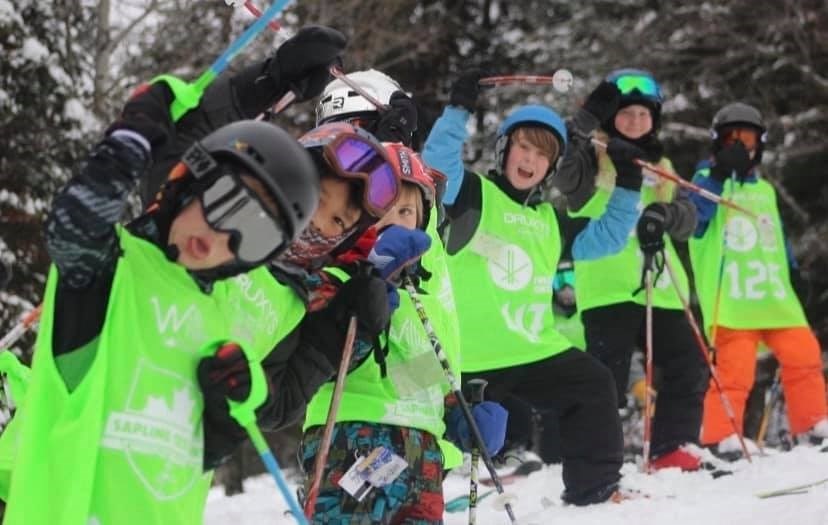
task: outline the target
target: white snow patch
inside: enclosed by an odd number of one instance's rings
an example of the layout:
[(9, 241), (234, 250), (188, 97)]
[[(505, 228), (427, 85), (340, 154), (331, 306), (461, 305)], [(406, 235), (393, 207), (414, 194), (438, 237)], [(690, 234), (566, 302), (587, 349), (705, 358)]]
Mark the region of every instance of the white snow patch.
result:
[[(647, 496), (615, 504), (609, 503), (584, 507), (563, 506), (559, 496), (563, 489), (560, 466), (552, 465), (504, 488), (519, 498), (512, 504), (519, 521), (524, 524), (589, 525), (641, 525), (647, 523), (662, 523), (672, 525), (724, 524), (729, 525), (775, 525), (783, 523), (802, 525), (828, 525), (828, 483), (812, 488), (803, 494), (763, 499), (756, 497), (758, 493), (817, 481), (828, 477), (828, 453), (819, 453), (817, 448), (797, 447), (787, 453), (776, 453), (754, 459), (753, 463), (742, 461), (732, 464), (734, 474), (714, 480), (705, 472), (683, 473), (675, 469), (660, 471), (651, 475), (641, 474), (633, 464), (626, 464), (623, 470), (622, 487), (640, 491)], [(236, 525), (291, 523), (291, 519), (283, 515), (287, 508), (273, 482), (267, 475), (245, 480), (245, 493), (231, 498), (224, 497), (222, 488), (214, 488), (209, 495), (204, 523), (210, 525), (232, 523)], [(501, 525), (509, 522), (506, 513), (493, 507), (493, 495), (479, 502), (477, 521), (479, 525)], [(469, 491), (468, 477), (450, 474), (444, 484), (444, 493), (447, 500)], [(446, 525), (460, 525), (469, 522), (465, 512), (444, 515)], [(298, 482), (292, 470), (294, 478), (290, 483), (294, 489)], [(544, 508), (543, 499), (552, 506)]]
[(4, 25), (14, 23), (18, 25), (23, 25), (22, 19), (12, 4), (6, 0), (0, 0), (0, 25)]
[(27, 60), (37, 63), (45, 62), (48, 58), (50, 54), (48, 48), (35, 38), (31, 37), (27, 37), (24, 41), (20, 51), (23, 57)]

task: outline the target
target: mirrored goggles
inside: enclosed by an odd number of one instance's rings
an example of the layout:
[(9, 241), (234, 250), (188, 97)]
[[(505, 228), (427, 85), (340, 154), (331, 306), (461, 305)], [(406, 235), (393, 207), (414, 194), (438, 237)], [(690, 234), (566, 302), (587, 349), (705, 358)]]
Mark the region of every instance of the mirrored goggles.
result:
[(391, 209), (398, 198), (401, 184), (399, 175), (394, 168), (381, 145), (355, 133), (339, 132), (317, 137), (307, 137), (314, 142), (306, 141), (302, 143), (307, 147), (323, 147), (323, 157), (338, 176), (362, 180), (364, 184), (363, 206), (374, 217), (381, 217)]
[(721, 141), (724, 146), (733, 145), (736, 141), (740, 141), (748, 151), (754, 151), (756, 148), (760, 139), (758, 131), (751, 128), (737, 127), (722, 130), (721, 137)]
[(622, 95), (628, 95), (637, 90), (644, 96), (660, 99), (661, 95), (660, 88), (657, 82), (651, 76), (635, 74), (625, 74), (618, 77), (614, 80)]
[(272, 258), (277, 250), (286, 243), (287, 235), (280, 219), (260, 198), (254, 191), (244, 184), (239, 176), (229, 173), (220, 176), (199, 195), (206, 221), (214, 230), (231, 234), (230, 248), (241, 263), (255, 265)]

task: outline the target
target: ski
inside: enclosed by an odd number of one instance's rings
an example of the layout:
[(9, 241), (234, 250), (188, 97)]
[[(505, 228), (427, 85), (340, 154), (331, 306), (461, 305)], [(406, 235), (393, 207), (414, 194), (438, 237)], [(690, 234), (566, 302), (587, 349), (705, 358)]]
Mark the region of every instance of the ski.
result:
[(756, 497), (763, 499), (782, 496), (801, 494), (807, 493), (809, 489), (823, 484), (828, 483), (828, 478), (809, 483), (765, 492), (757, 493)]
[[(527, 461), (519, 465), (510, 473), (500, 476), (500, 480), (503, 485), (511, 484), (518, 480), (518, 479), (527, 477), (531, 473), (541, 470), (544, 464), (540, 461), (531, 460), (533, 461)], [(489, 487), (494, 486), (494, 481), (491, 479), (484, 479), (479, 481), (481, 484)]]

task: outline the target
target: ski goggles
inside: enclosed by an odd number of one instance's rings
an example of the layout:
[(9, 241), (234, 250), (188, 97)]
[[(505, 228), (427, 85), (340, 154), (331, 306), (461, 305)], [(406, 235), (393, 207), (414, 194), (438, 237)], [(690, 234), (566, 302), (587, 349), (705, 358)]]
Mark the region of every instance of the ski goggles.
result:
[(554, 293), (555, 292), (559, 291), (568, 286), (574, 289), (575, 285), (575, 274), (572, 268), (564, 270), (559, 271), (554, 275), (552, 284)]
[(732, 128), (726, 128), (721, 131), (721, 143), (725, 146), (731, 145), (738, 141), (742, 143), (748, 151), (756, 150), (760, 137), (758, 130), (745, 127), (734, 127)]
[(230, 248), (242, 264), (256, 265), (269, 259), (287, 242), (287, 236), (282, 222), (275, 212), (271, 210), (254, 191), (245, 184), (238, 174), (226, 173), (219, 176), (203, 191), (199, 194), (205, 219), (212, 229), (230, 234)]
[(628, 95), (637, 90), (644, 96), (653, 98), (659, 100), (661, 99), (661, 90), (654, 78), (648, 75), (628, 73), (629, 74), (623, 74), (614, 79), (615, 83), (622, 95)]
[(380, 218), (391, 209), (399, 196), (401, 183), (399, 175), (394, 168), (381, 144), (363, 135), (349, 124), (337, 123), (322, 125), (299, 139), (305, 148), (321, 148), (323, 156), (330, 168), (341, 177), (360, 180), (364, 182), (363, 207), (374, 217)]

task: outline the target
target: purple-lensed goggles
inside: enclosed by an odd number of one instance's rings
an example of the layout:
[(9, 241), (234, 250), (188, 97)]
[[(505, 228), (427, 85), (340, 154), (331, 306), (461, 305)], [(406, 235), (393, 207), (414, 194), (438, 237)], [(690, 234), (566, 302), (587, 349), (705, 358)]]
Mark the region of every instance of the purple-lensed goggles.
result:
[(364, 184), (363, 205), (366, 211), (375, 217), (380, 218), (392, 208), (399, 196), (401, 184), (399, 176), (381, 144), (365, 131), (346, 123), (337, 122), (321, 125), (302, 136), (299, 141), (306, 149), (321, 148), (323, 157), (332, 170), (341, 177), (361, 180)]

